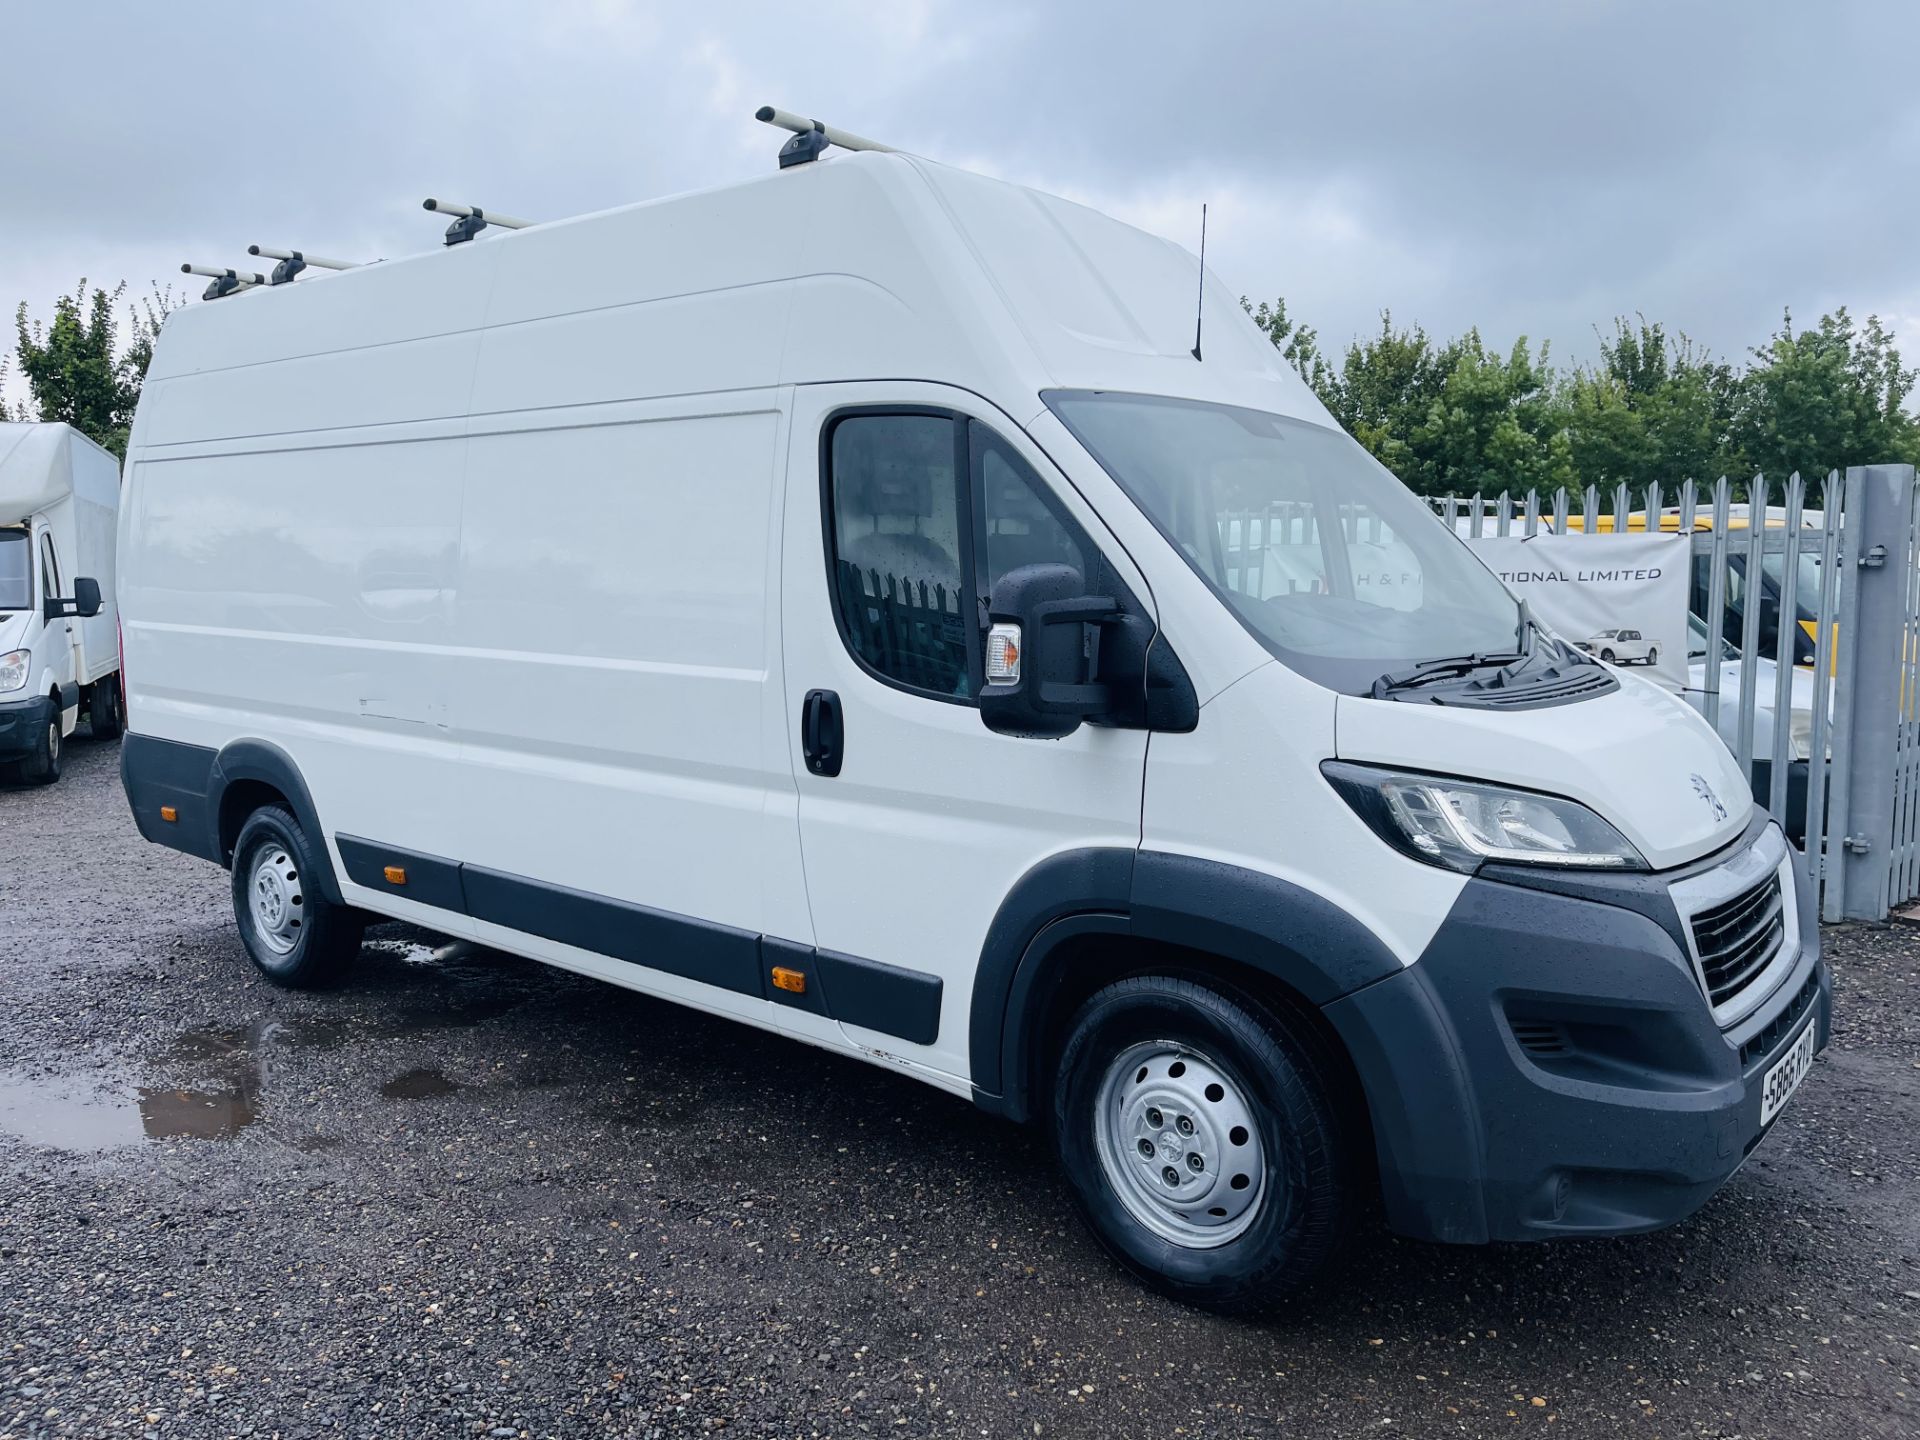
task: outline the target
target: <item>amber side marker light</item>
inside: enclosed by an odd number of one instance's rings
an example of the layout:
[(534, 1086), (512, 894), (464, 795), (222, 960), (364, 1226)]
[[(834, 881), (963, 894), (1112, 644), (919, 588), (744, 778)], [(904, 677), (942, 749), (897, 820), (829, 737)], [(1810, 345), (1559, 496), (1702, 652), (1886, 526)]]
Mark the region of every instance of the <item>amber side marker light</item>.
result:
[(163, 805), (160, 809), (160, 818), (165, 822), (172, 823), (177, 822), (178, 814), (176, 807)]
[(404, 867), (389, 865), (384, 868), (384, 877), (388, 883), (395, 885), (404, 885), (408, 879)]
[(807, 986), (807, 978), (804, 972), (785, 967), (772, 967), (771, 978), (775, 988), (798, 994), (805, 993)]

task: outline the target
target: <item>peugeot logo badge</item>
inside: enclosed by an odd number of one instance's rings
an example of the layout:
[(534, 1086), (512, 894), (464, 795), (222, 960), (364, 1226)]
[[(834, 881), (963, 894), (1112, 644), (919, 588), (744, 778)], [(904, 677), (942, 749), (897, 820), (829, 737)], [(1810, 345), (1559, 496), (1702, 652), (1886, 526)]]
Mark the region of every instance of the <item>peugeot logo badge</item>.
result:
[(1712, 809), (1715, 822), (1722, 821), (1728, 818), (1727, 808), (1715, 793), (1704, 777), (1694, 772), (1690, 777), (1694, 792)]

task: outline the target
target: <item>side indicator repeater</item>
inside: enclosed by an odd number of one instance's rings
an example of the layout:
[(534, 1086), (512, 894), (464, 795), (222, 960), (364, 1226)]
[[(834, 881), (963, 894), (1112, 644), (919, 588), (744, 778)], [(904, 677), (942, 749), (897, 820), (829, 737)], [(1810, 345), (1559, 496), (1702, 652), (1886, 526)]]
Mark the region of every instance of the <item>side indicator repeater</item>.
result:
[(807, 987), (807, 978), (804, 972), (786, 967), (776, 966), (771, 969), (771, 979), (775, 988), (795, 994), (805, 994)]
[(407, 875), (405, 870), (402, 866), (389, 865), (384, 867), (384, 877), (388, 883), (398, 886), (406, 885)]
[(178, 819), (178, 812), (175, 806), (162, 806), (159, 812), (161, 820), (168, 823), (175, 823)]

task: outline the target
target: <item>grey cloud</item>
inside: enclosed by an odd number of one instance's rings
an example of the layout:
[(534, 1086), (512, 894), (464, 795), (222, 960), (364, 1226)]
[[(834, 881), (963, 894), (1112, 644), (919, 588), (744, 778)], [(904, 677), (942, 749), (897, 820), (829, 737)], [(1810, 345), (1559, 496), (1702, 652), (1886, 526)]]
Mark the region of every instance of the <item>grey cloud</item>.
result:
[(97, 4), (18, 6), (10, 13), (0, 146), (0, 302), (25, 297), (39, 314), (77, 276), (167, 280), (181, 259), (239, 260), (249, 240), (362, 256), (430, 248), (440, 228), (417, 204), (435, 192), (536, 216), (565, 214), (739, 178), (767, 168), (778, 139), (747, 118), (762, 100), (793, 106), (908, 147), (1072, 193), (1194, 244), (1200, 200), (1216, 204), (1209, 261), (1238, 290), (1287, 297), (1334, 344), (1371, 329), (1381, 306), (1445, 334), (1477, 322), (1499, 344), (1524, 331), (1574, 358), (1593, 352), (1591, 325), (1639, 308), (1728, 353), (1762, 339), (1786, 303), (1807, 317), (1841, 302), (1920, 324), (1920, 269), (1911, 260), (1919, 212), (1920, 91), (1894, 72), (1920, 41), (1920, 9), (1901, 3), (1479, 3), (1015, 5), (994, 0), (744, 5), (349, 3), (319, 11), (107, 0)]

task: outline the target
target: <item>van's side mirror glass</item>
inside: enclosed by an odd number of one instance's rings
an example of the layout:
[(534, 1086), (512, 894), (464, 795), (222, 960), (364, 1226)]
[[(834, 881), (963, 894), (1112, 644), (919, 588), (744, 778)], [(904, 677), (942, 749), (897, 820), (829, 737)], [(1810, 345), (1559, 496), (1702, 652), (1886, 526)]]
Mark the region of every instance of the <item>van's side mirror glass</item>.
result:
[(1099, 672), (1100, 627), (1120, 614), (1113, 598), (1087, 595), (1085, 578), (1075, 568), (1060, 564), (1038, 564), (1011, 570), (995, 584), (988, 604), (988, 674), (979, 696), (983, 723), (998, 733), (1031, 738), (1061, 738), (1074, 732), (1085, 718), (1111, 710), (1111, 695)]
[(94, 618), (100, 613), (103, 603), (101, 588), (97, 580), (91, 577), (76, 577), (73, 583), (74, 593), (74, 613), (81, 618)]

